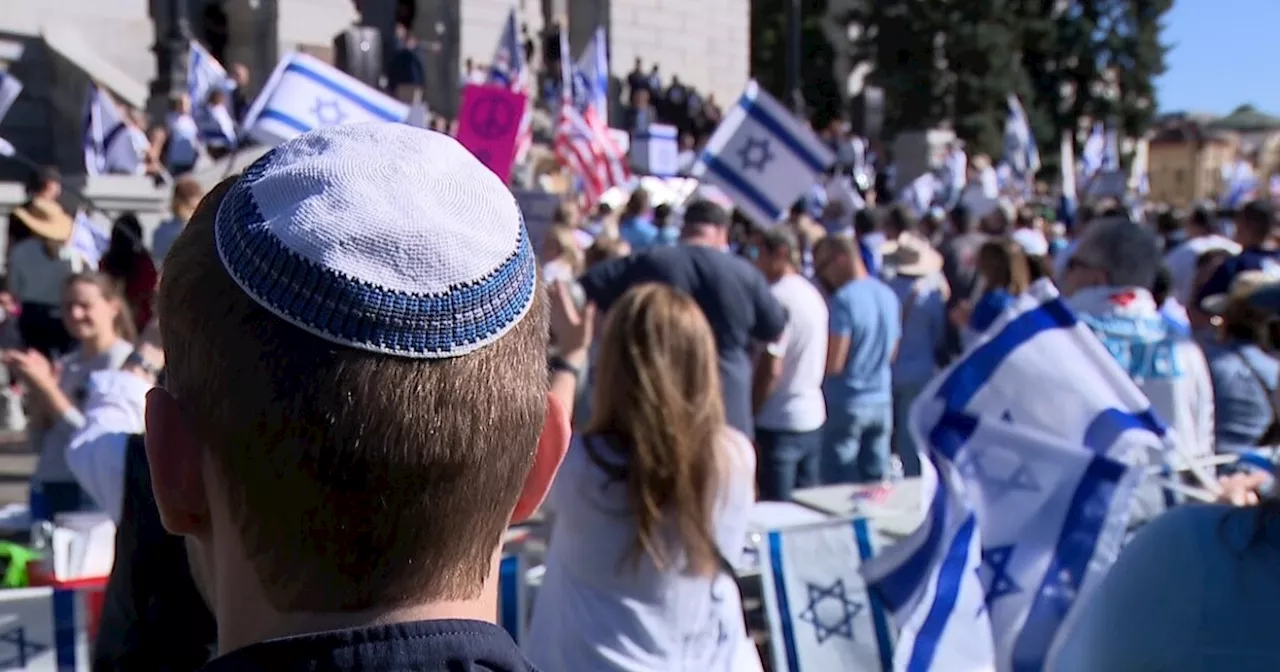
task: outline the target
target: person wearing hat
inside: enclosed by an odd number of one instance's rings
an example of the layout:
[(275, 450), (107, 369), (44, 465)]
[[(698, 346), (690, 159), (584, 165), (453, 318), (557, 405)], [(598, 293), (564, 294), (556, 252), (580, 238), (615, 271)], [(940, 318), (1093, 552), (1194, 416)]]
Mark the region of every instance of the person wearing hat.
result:
[[(342, 124), (303, 134), (277, 147), (207, 195), (170, 250), (157, 304), (166, 382), (147, 393), (145, 442), (151, 483), (161, 520), (170, 533), (185, 536), (195, 579), (210, 603), (217, 626), (217, 656), (201, 669), (207, 672), (258, 670), (402, 671), (443, 670), (532, 671), (508, 633), (496, 624), (501, 539), (508, 525), (525, 520), (540, 506), (569, 444), (568, 406), (550, 392), (547, 359), (550, 309), (538, 276), (538, 263), (516, 200), (502, 181), (452, 137), (399, 123)], [(567, 360), (585, 360), (586, 326), (557, 331), (557, 346)], [(558, 369), (551, 381), (573, 376)]]
[(1204, 311), (1214, 316), (1218, 332), (1217, 340), (1203, 345), (1213, 383), (1215, 402), (1215, 431), (1218, 452), (1240, 452), (1280, 443), (1280, 426), (1276, 411), (1275, 400), (1280, 378), (1280, 363), (1273, 357), (1280, 344), (1274, 341), (1276, 318), (1254, 304), (1254, 296), (1280, 286), (1280, 274), (1245, 270), (1236, 276), (1227, 294), (1207, 297), (1201, 306)]
[(74, 226), (73, 220), (57, 201), (37, 197), (30, 203), (14, 211), (15, 216), (33, 235), (14, 246), (9, 257), (8, 289), (22, 309), (18, 319), (19, 332), (26, 347), (35, 349), (51, 361), (72, 348), (74, 343), (61, 319), (61, 308), (63, 291), (69, 277), (89, 269), (89, 261), (69, 244)]
[(942, 273), (943, 263), (941, 256), (916, 229), (915, 219), (905, 212), (905, 216), (889, 217), (891, 233), (895, 237), (884, 248), (887, 283), (899, 299), (901, 306), (901, 339), (892, 363), (894, 430), (892, 439), (894, 452), (900, 457), (905, 476), (919, 476), (920, 460), (909, 427), (909, 408), (936, 372), (938, 355), (945, 345), (948, 326), (946, 315), (946, 306), (950, 296), (949, 288)]

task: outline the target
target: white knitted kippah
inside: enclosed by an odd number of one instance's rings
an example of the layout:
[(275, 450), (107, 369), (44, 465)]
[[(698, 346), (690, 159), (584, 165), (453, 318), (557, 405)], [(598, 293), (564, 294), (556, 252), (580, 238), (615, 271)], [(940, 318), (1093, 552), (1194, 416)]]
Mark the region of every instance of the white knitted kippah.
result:
[(527, 313), (537, 287), (535, 259), (517, 202), (504, 183), (452, 137), (402, 124), (376, 123), (332, 126), (304, 134), (271, 151), (247, 169), (224, 198), (214, 221), (218, 252), (228, 273), (250, 297), (279, 317), (322, 338), (364, 350), (418, 358), (439, 358), (467, 354), (501, 337)]

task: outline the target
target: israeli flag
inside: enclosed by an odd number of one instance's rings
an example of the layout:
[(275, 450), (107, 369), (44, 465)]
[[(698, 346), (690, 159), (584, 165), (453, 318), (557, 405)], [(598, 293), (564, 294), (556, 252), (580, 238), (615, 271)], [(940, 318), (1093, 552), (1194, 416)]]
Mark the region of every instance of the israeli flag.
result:
[(1109, 129), (1105, 135), (1105, 142), (1103, 156), (1103, 170), (1112, 171), (1117, 171), (1121, 169), (1118, 135), (1115, 129)]
[(1080, 158), (1080, 168), (1082, 177), (1087, 182), (1105, 167), (1107, 150), (1107, 138), (1103, 124), (1095, 123), (1089, 136), (1086, 140)]
[(23, 85), (19, 79), (12, 75), (6, 72), (0, 71), (0, 121), (2, 121), (13, 104), (17, 100), (23, 89)]
[(772, 641), (773, 669), (779, 672), (800, 672), (815, 670), (891, 670), (892, 640), (887, 614), (878, 597), (870, 594), (858, 568), (875, 552), (866, 519), (822, 523), (772, 531), (767, 536), (767, 552), (762, 555), (762, 578), (764, 585), (764, 603)]
[(188, 93), (193, 109), (203, 105), (212, 91), (223, 88), (228, 80), (228, 74), (222, 65), (197, 41), (191, 39), (189, 48), (187, 69), (188, 85)]
[(1023, 106), (1017, 96), (1011, 94), (1008, 98), (1008, 115), (1006, 121), (1004, 139), (1005, 162), (1012, 170), (1014, 176), (1029, 183), (1039, 170), (1041, 165), (1039, 152)]
[(243, 126), (250, 135), (265, 145), (278, 145), (300, 134), (319, 128), (351, 123), (374, 122), (402, 122), (408, 117), (408, 106), (374, 89), (318, 59), (302, 53), (293, 53), (282, 60), (247, 113)]
[(1245, 160), (1239, 159), (1231, 164), (1225, 165), (1221, 170), (1224, 187), (1223, 196), (1221, 200), (1223, 206), (1232, 209), (1241, 207), (1256, 196), (1258, 180), (1251, 165)]
[(935, 455), (932, 467), (927, 460), (922, 465), (922, 488), (929, 495), (924, 523), (905, 539), (862, 563), (861, 569), (870, 593), (883, 604), (898, 631), (892, 661), (894, 672), (927, 672), (934, 670), (973, 672), (994, 669), (995, 653), (993, 632), (982, 577), (982, 546), (974, 507), (965, 499), (961, 474), (952, 461)]
[[(1046, 669), (1069, 616), (1115, 561), (1124, 539), (1135, 489), (1142, 472), (1082, 446), (1061, 441), (1050, 435), (993, 417), (982, 418), (945, 408), (937, 399), (923, 399), (912, 408), (911, 430), (928, 441), (935, 468), (948, 474), (940, 488), (959, 487), (967, 508), (971, 510), (981, 542), (980, 561), (976, 572), (983, 595), (977, 613), (957, 612), (949, 595), (940, 589), (931, 602), (916, 607), (916, 611), (928, 611), (933, 620), (958, 629), (977, 616), (989, 623), (995, 670), (1036, 672)], [(930, 565), (938, 566), (940, 574), (971, 570), (957, 558), (951, 562), (935, 548)], [(940, 647), (932, 669), (974, 669), (951, 662), (947, 650)], [(908, 639), (911, 620), (905, 618), (903, 640)], [(926, 634), (930, 617), (924, 618), (919, 633)], [(935, 501), (957, 495), (935, 494)]]
[(772, 227), (801, 195), (807, 193), (834, 160), (831, 150), (753, 80), (713, 134), (691, 171), (691, 175), (724, 191), (741, 212), (759, 225)]
[(84, 129), (82, 136), (86, 173), (91, 176), (106, 174), (136, 174), (143, 163), (143, 151), (134, 143), (132, 135), (115, 102), (107, 93), (95, 85), (90, 84), (83, 117)]
[(602, 123), (608, 125), (609, 100), (608, 96), (609, 74), (607, 46), (607, 39), (603, 27), (598, 27), (591, 41), (574, 66), (574, 101), (581, 111), (589, 104), (593, 106)]

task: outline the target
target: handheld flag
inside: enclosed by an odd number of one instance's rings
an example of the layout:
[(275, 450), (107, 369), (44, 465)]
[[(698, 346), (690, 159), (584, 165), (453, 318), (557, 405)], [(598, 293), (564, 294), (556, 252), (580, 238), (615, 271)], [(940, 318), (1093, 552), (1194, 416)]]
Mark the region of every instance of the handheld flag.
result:
[(210, 93), (216, 89), (223, 87), (228, 79), (228, 74), (224, 67), (196, 40), (190, 40), (187, 71), (188, 85), (188, 92), (193, 109), (200, 106), (207, 100)]
[(305, 54), (295, 53), (283, 58), (246, 115), (243, 126), (250, 135), (264, 144), (274, 146), (303, 133), (319, 128), (362, 122), (403, 122), (408, 115), (408, 106), (376, 90), (320, 60)]
[(691, 172), (693, 176), (722, 190), (730, 197), (741, 212), (760, 225), (771, 228), (800, 196), (808, 192), (834, 160), (831, 150), (753, 80), (713, 134)]

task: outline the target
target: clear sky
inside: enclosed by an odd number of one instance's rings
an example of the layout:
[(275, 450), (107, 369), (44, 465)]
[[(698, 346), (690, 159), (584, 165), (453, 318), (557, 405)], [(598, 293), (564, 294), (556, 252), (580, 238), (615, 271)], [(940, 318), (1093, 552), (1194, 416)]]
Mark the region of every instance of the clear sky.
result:
[(1241, 104), (1251, 103), (1267, 114), (1280, 115), (1280, 0), (1175, 0), (1173, 9), (1167, 14), (1163, 40), (1173, 48), (1167, 57), (1167, 73), (1157, 81), (1158, 108), (1162, 111), (1187, 111), (1225, 114)]

